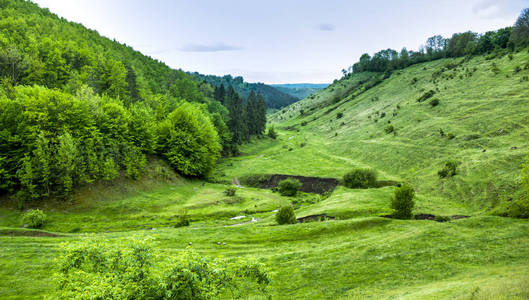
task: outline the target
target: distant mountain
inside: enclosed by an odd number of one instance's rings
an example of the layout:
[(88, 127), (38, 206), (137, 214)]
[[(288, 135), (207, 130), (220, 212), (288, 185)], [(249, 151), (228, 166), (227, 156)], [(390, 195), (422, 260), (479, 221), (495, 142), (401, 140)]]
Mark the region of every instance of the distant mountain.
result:
[(308, 97), (317, 92), (327, 87), (330, 84), (321, 84), (299, 83), (294, 84), (272, 84), (273, 87), (284, 93), (288, 94), (297, 98), (301, 100)]
[(221, 76), (209, 75), (204, 75), (197, 72), (190, 72), (188, 73), (201, 81), (205, 81), (214, 86), (219, 86), (223, 84), (225, 88), (232, 85), (238, 94), (239, 93), (245, 100), (253, 89), (256, 93), (260, 92), (264, 98), (268, 108), (274, 108), (278, 109), (298, 101), (303, 98), (296, 97), (263, 83), (249, 83), (244, 81), (243, 77), (240, 76), (234, 77), (230, 75)]

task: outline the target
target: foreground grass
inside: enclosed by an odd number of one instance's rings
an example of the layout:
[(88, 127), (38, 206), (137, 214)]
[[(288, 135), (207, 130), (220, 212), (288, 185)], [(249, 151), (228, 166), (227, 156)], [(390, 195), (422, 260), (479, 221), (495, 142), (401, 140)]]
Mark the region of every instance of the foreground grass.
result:
[[(5, 299), (39, 298), (52, 292), (54, 287), (51, 278), (55, 269), (54, 258), (57, 254), (59, 244), (63, 242), (72, 243), (82, 239), (105, 239), (118, 243), (130, 237), (153, 237), (157, 250), (168, 253), (185, 249), (191, 241), (192, 248), (208, 256), (245, 257), (249, 256), (256, 257), (271, 266), (274, 276), (272, 288), (274, 297), (282, 299), (303, 298), (382, 298), (401, 297), (413, 299), (468, 297), (477, 290), (482, 294), (497, 292), (515, 280), (519, 282), (529, 279), (529, 221), (494, 217), (478, 217), (446, 223), (427, 221), (400, 221), (374, 217), (340, 221), (332, 221), (284, 226), (252, 225), (229, 227), (201, 225), (189, 228), (165, 228), (152, 231), (141, 231), (92, 234), (76, 234), (53, 238), (39, 237), (0, 237), (2, 248), (0, 259), (0, 298)], [(217, 242), (227, 243), (219, 246)]]

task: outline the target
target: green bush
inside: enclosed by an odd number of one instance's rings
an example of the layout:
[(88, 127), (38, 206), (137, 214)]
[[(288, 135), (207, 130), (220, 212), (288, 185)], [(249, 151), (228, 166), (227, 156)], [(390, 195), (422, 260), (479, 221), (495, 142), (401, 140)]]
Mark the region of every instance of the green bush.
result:
[(267, 270), (263, 264), (250, 260), (210, 259), (190, 250), (182, 251), (175, 255), (160, 254), (155, 251), (148, 241), (133, 240), (111, 244), (110, 242), (92, 241), (85, 242), (80, 245), (68, 246), (59, 259), (58, 273), (55, 277), (57, 288), (56, 299), (211, 299), (224, 298), (239, 299), (248, 294), (253, 295), (260, 294), (266, 297), (267, 293), (267, 288), (271, 280)]
[(297, 223), (297, 220), (294, 211), (293, 207), (290, 205), (286, 205), (288, 206), (282, 206), (278, 211), (276, 214), (275, 218), (277, 222), (279, 225), (288, 224), (292, 224)]
[(432, 107), (434, 107), (438, 106), (440, 102), (439, 99), (436, 98), (434, 99), (429, 102)]
[(42, 228), (45, 223), (47, 219), (47, 217), (42, 210), (38, 209), (31, 209), (24, 213), (22, 218), (22, 222), (30, 228)]
[(336, 116), (337, 119), (339, 119), (343, 117), (343, 113), (342, 112), (338, 112)]
[(375, 187), (377, 179), (377, 174), (375, 170), (369, 169), (356, 169), (344, 175), (343, 178), (344, 185), (349, 188), (364, 188)]
[(389, 134), (395, 131), (395, 129), (393, 125), (388, 125), (384, 130), (386, 134)]
[(391, 208), (395, 210), (393, 216), (398, 219), (409, 219), (413, 216), (412, 211), (415, 204), (414, 199), (415, 190), (410, 186), (405, 184), (398, 188), (397, 188), (391, 202)]
[(429, 91), (425, 93), (420, 97), (417, 100), (417, 102), (421, 102), (425, 101), (434, 96), (436, 92), (433, 90), (429, 90)]
[(455, 176), (457, 173), (457, 167), (459, 163), (459, 162), (452, 160), (445, 162), (445, 166), (440, 170), (438, 172), (438, 176), (441, 178), (445, 178)]
[(299, 180), (292, 178), (289, 178), (279, 181), (278, 185), (278, 189), (281, 195), (286, 196), (295, 196), (298, 190), (301, 188), (302, 184)]
[(230, 197), (235, 196), (237, 189), (235, 186), (231, 186), (227, 187), (224, 191), (224, 193), (225, 195)]
[(268, 129), (267, 136), (273, 139), (276, 139), (277, 137), (277, 133), (275, 131), (274, 127), (271, 127)]
[(188, 212), (187, 210), (183, 210), (183, 212), (179, 215), (178, 220), (174, 227), (176, 228), (181, 227), (188, 226), (190, 225), (190, 221), (188, 216)]

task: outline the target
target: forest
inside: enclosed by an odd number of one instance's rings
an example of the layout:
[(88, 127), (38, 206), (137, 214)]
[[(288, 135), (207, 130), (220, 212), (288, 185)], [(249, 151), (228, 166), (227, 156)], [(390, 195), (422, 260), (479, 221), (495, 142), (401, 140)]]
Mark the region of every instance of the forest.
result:
[(0, 192), (15, 195), (22, 208), (25, 202), (50, 197), (68, 197), (76, 187), (99, 181), (112, 182), (121, 173), (130, 178), (138, 178), (146, 164), (149, 156), (158, 156), (167, 160), (172, 167), (184, 176), (203, 177), (211, 171), (220, 156), (236, 155), (240, 144), (248, 141), (251, 136), (263, 136), (266, 124), (266, 105), (261, 94), (252, 90), (244, 100), (231, 86), (214, 87), (205, 82), (201, 82), (181, 70), (173, 70), (161, 62), (145, 56), (129, 47), (102, 37), (96, 32), (60, 18), (30, 2), (22, 1), (0, 1), (0, 108)]

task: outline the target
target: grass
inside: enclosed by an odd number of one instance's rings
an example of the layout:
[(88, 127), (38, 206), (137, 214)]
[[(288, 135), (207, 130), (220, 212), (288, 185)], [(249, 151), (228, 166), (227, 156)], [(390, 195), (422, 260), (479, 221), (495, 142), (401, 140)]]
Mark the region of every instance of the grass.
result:
[[(21, 213), (7, 202), (0, 209), (0, 299), (39, 299), (53, 295), (55, 262), (61, 243), (73, 244), (86, 239), (105, 239), (118, 244), (132, 237), (151, 237), (158, 252), (170, 253), (191, 247), (206, 256), (254, 257), (270, 266), (273, 274), (272, 299), (395, 299), (529, 299), (529, 221), (491, 216), (491, 211), (517, 195), (519, 168), (529, 146), (529, 93), (522, 79), (527, 70), (514, 73), (515, 68), (529, 59), (529, 54), (522, 50), (510, 60), (506, 56), (490, 60), (483, 57), (438, 60), (397, 71), (377, 85), (366, 89), (380, 75), (371, 73), (358, 74), (336, 82), (313, 96), (274, 113), (270, 118), (279, 135), (277, 139), (256, 139), (241, 147), (243, 156), (221, 160), (208, 181), (184, 179), (166, 170), (163, 181), (150, 173), (139, 182), (121, 181), (111, 186), (101, 184), (79, 190), (73, 200), (34, 204), (44, 209), (50, 219), (41, 232), (21, 229)], [(395, 186), (364, 189), (350, 189), (339, 185), (331, 195), (321, 196), (301, 193), (295, 197), (283, 197), (273, 191), (246, 187), (238, 189), (235, 196), (227, 197), (222, 193), (234, 178), (255, 174), (284, 174), (340, 178), (354, 168), (371, 168), (377, 171), (379, 179), (410, 183), (417, 190), (415, 213), (427, 213), (444, 216), (467, 215), (471, 218), (442, 223), (424, 220), (396, 220), (379, 217), (391, 213), (389, 206)], [(279, 226), (275, 224), (274, 210), (292, 202), (298, 217), (324, 213), (337, 219), (330, 221)], [(459, 160), (457, 175), (443, 180), (437, 174), (447, 160)], [(433, 108), (427, 101), (420, 103), (416, 100), (430, 89), (440, 104)], [(173, 228), (179, 216), (186, 213), (192, 221), (189, 227)], [(458, 69), (438, 72), (448, 63), (458, 63)], [(397, 133), (386, 134), (383, 129), (390, 123)], [(497, 75), (490, 69), (494, 61), (500, 70)], [(167, 168), (161, 161), (153, 161), (157, 168)], [(239, 220), (230, 220), (235, 216), (245, 216)], [(337, 112), (344, 114), (342, 118), (336, 119)]]

